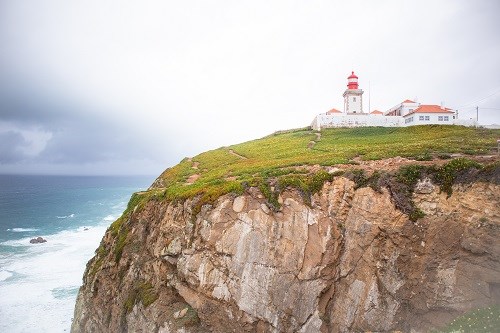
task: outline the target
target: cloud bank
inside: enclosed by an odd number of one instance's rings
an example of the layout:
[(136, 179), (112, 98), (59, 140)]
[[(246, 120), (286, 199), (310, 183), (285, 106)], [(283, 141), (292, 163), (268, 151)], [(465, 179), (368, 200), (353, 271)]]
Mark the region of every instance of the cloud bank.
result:
[(499, 39), (500, 23), (495, 16), (500, 10), (497, 1), (343, 1), (264, 1), (242, 2), (223, 1), (207, 2), (124, 1), (119, 3), (108, 1), (7, 1), (0, 4), (0, 172), (112, 174), (157, 174), (185, 157), (222, 146), (260, 137), (281, 129), (308, 126), (316, 114), (342, 105), (342, 94), (351, 69), (357, 72), (366, 99), (369, 90), (371, 109), (385, 110), (408, 98), (429, 104), (443, 104), (459, 111), (461, 117), (475, 117), (477, 105), (481, 124), (500, 123), (500, 46)]

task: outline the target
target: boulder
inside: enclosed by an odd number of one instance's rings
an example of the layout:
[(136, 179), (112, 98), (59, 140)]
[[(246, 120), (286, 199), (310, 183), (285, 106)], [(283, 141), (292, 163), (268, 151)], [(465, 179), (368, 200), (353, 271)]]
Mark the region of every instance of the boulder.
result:
[(41, 237), (36, 237), (38, 238), (34, 238), (30, 240), (31, 245), (32, 244), (43, 243), (47, 242), (47, 240)]
[(434, 186), (431, 181), (427, 176), (425, 179), (421, 180), (418, 181), (415, 187), (415, 193), (424, 194), (429, 194), (433, 192), (434, 190)]

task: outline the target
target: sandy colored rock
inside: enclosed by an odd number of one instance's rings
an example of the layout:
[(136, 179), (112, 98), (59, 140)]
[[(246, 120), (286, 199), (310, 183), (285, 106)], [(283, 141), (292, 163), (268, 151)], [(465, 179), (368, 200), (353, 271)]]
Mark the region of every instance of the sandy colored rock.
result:
[(433, 192), (435, 188), (435, 186), (434, 186), (429, 178), (424, 178), (426, 179), (420, 180), (418, 181), (415, 187), (414, 192), (418, 194), (429, 194)]
[(239, 196), (235, 198), (233, 202), (233, 210), (238, 213), (242, 211), (245, 205), (246, 200), (245, 196)]
[[(414, 194), (414, 201), (427, 215), (414, 223), (395, 207), (387, 190), (376, 192), (370, 188), (355, 189), (352, 181), (342, 177), (337, 177), (312, 197), (311, 206), (305, 205), (298, 191), (286, 191), (281, 194), (282, 210), (276, 213), (268, 210), (264, 199), (254, 187), (235, 199), (229, 195), (220, 198), (212, 207), (205, 205), (196, 217), (190, 215), (196, 202), (189, 200), (183, 203), (150, 202), (141, 210), (133, 213), (126, 225), (129, 231), (121, 258), (115, 263), (115, 251), (118, 240), (109, 229), (102, 241), (103, 251), (89, 262), (77, 301), (72, 332), (253, 332), (333, 332), (378, 331), (427, 332), (448, 322), (461, 313), (500, 302), (500, 207), (500, 186), (488, 182), (455, 186), (450, 198), (436, 187), (424, 186)], [(142, 300), (151, 295), (157, 296), (147, 307)]]

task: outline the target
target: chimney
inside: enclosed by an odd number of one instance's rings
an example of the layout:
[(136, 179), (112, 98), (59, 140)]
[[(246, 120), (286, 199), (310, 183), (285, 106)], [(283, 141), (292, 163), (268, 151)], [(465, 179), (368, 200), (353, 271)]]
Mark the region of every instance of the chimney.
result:
[(441, 101), (441, 109), (444, 110), (445, 110), (444, 103), (444, 101)]

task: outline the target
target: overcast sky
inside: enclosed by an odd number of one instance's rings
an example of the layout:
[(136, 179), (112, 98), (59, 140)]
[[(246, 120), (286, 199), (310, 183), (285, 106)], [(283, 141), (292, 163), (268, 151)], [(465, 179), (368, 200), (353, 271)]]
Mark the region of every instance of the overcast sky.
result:
[(187, 156), (193, 156), (206, 150), (258, 138), (278, 130), (308, 126), (316, 114), (343, 107), (342, 96), (351, 70), (358, 74), (366, 110), (370, 89), (371, 108), (384, 111), (404, 100), (417, 98), (423, 104), (443, 104), (459, 111), (460, 118), (476, 117), (475, 105), (479, 106), (479, 121), (483, 124), (500, 123), (500, 4), (499, 0), (365, 1), (208, 1), (0, 0), (0, 173), (101, 174), (158, 174)]

